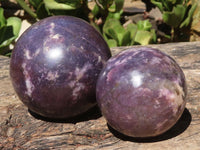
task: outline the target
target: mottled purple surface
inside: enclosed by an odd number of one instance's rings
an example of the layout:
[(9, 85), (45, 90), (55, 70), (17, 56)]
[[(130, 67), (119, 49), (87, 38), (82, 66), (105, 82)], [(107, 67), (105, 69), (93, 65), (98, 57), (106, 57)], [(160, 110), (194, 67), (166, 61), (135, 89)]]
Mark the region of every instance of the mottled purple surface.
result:
[(126, 135), (136, 137), (149, 137), (158, 135), (166, 131), (173, 126), (180, 117), (185, 107), (187, 91), (185, 77), (181, 69), (173, 59), (160, 51), (150, 48), (143, 47), (138, 49), (131, 49), (124, 51), (110, 59), (105, 67), (101, 72), (99, 79), (98, 79), (96, 92), (97, 94), (97, 102), (104, 116), (112, 127), (118, 131)]
[(17, 42), (13, 51), (10, 66), (10, 73), (13, 85), (16, 92), (24, 104), (28, 106), (29, 109), (43, 116), (55, 118), (62, 118), (71, 117), (84, 112), (95, 105), (95, 90), (97, 77), (105, 63), (111, 55), (108, 46), (101, 36), (94, 28), (84, 21), (77, 18), (66, 16), (59, 16), (55, 17), (50, 17), (40, 21), (30, 27), (20, 38)]

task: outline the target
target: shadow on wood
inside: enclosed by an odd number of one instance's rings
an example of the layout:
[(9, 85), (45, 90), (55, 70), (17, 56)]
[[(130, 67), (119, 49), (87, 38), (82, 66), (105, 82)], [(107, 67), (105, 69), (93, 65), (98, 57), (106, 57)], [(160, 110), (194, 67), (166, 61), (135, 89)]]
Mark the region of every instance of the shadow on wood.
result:
[(181, 117), (173, 127), (164, 133), (158, 136), (154, 137), (142, 138), (138, 138), (130, 137), (120, 133), (114, 129), (109, 125), (107, 124), (109, 129), (112, 133), (115, 136), (120, 139), (124, 141), (128, 141), (142, 143), (146, 143), (157, 142), (167, 140), (177, 136), (184, 132), (187, 129), (191, 122), (192, 118), (192, 117), (188, 109), (186, 107)]
[(71, 123), (75, 124), (79, 122), (90, 121), (88, 120), (96, 119), (100, 118), (102, 116), (100, 111), (97, 105), (95, 106), (94, 107), (90, 109), (86, 112), (77, 116), (71, 118), (61, 119), (55, 119), (44, 117), (33, 112), (30, 109), (28, 110), (31, 115), (35, 118), (41, 120), (49, 122), (62, 123)]

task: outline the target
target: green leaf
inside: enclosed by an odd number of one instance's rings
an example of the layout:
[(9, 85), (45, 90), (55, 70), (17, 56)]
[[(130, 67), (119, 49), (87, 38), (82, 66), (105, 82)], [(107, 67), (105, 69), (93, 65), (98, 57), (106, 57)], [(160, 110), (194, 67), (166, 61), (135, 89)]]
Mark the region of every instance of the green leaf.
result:
[(122, 35), (121, 40), (120, 46), (126, 46), (130, 45), (131, 41), (130, 36), (130, 32), (128, 31), (125, 32), (120, 35)]
[(4, 26), (0, 28), (0, 34), (1, 32), (0, 37), (0, 48), (8, 46), (12, 41), (15, 37), (14, 33), (13, 32), (13, 27), (11, 26)]
[(109, 39), (105, 33), (104, 32), (102, 33), (103, 37), (106, 41), (109, 40)]
[(42, 1), (43, 0), (29, 0), (29, 2), (33, 7), (37, 9), (37, 8), (40, 4)]
[(113, 6), (112, 4), (108, 9), (109, 12), (113, 12), (113, 14), (116, 10), (116, 6), (113, 2)]
[(151, 4), (152, 3), (159, 8), (162, 13), (164, 10), (164, 8), (162, 2), (158, 2), (155, 0), (151, 0)]
[(134, 37), (136, 32), (137, 32), (137, 25), (132, 23), (131, 23), (127, 25), (127, 30), (130, 31), (131, 35), (129, 36)]
[(96, 4), (102, 9), (103, 9), (107, 10), (113, 3), (114, 0), (95, 0)]
[(135, 42), (140, 44), (143, 45), (147, 45), (151, 43), (153, 38), (153, 34), (151, 32), (147, 31), (144, 31), (140, 30), (138, 31), (137, 32), (135, 38)]
[(165, 33), (164, 37), (168, 39), (171, 39), (171, 36), (170, 35), (166, 35)]
[(110, 39), (106, 40), (106, 41), (110, 48), (113, 47), (117, 47), (117, 42), (113, 39)]
[(117, 41), (118, 46), (127, 45), (125, 44), (130, 43), (130, 32), (125, 30), (121, 24), (119, 20), (115, 19), (110, 19), (106, 21), (103, 27), (103, 33), (107, 36)]
[(173, 4), (176, 4), (177, 0), (166, 0), (169, 2)]
[(130, 24), (128, 24), (126, 29), (130, 32), (130, 38), (131, 42), (130, 45), (133, 45), (134, 44), (134, 40), (137, 30), (137, 25), (132, 23)]
[(27, 6), (26, 2), (23, 0), (16, 0), (19, 5), (30, 15), (34, 18), (37, 18), (37, 16), (29, 6)]
[(38, 18), (41, 19), (48, 17), (50, 14), (48, 9), (46, 8), (44, 3), (43, 2), (41, 3), (40, 4), (37, 8), (36, 13)]
[(176, 0), (175, 3), (176, 4), (187, 4), (189, 0)]
[(197, 7), (197, 4), (196, 4), (192, 5), (192, 6), (189, 11), (188, 14), (188, 15), (185, 20), (181, 23), (180, 28), (185, 27), (186, 27), (190, 24), (194, 13)]
[(116, 12), (120, 12), (123, 8), (124, 2), (124, 0), (115, 0), (116, 10)]
[[(114, 36), (116, 35), (112, 33), (112, 34), (109, 33), (114, 32), (117, 30), (123, 30), (120, 28), (123, 28), (120, 23), (119, 20), (113, 19), (107, 19), (103, 27), (103, 33), (106, 34), (111, 37), (115, 39), (116, 38), (117, 40), (117, 36)], [(113, 31), (109, 31), (110, 29), (115, 30)]]
[(175, 1), (171, 0), (162, 0), (162, 1), (164, 8), (165, 11), (172, 11), (173, 7), (175, 6), (176, 0)]
[(185, 15), (187, 8), (187, 6), (180, 5), (176, 5), (178, 6), (174, 7), (172, 12), (166, 12), (166, 10), (163, 14), (163, 21), (167, 24), (171, 26), (176, 28), (177, 27), (179, 26)]
[(156, 31), (153, 29), (152, 28), (150, 32), (152, 33), (152, 42), (155, 43), (156, 43), (157, 39)]
[(0, 8), (0, 27), (4, 26), (6, 24), (6, 20), (4, 16), (4, 12), (3, 8)]
[(7, 26), (12, 26), (13, 30), (13, 33), (16, 38), (19, 34), (21, 27), (21, 19), (20, 19), (16, 17), (9, 17), (7, 20)]
[(21, 26), (21, 20), (19, 18), (15, 17), (10, 17), (7, 20), (7, 22), (6, 26), (1, 27), (0, 30), (0, 47), (1, 51), (0, 53), (3, 54), (7, 52), (3, 51), (3, 48), (7, 47), (14, 39), (16, 39), (19, 33)]
[(175, 6), (179, 4), (184, 5), (184, 6), (187, 5), (188, 0), (151, 0), (152, 3), (159, 8), (161, 12), (166, 11), (172, 11)]
[(55, 0), (56, 2), (61, 3), (75, 7), (76, 9), (81, 7), (82, 4), (88, 1), (86, 0)]
[(92, 14), (95, 16), (97, 16), (100, 11), (100, 7), (99, 9), (98, 5), (95, 5), (92, 11)]
[(115, 19), (120, 20), (122, 12), (114, 12), (116, 13), (109, 12), (107, 17), (106, 20), (113, 19)]
[(119, 42), (120, 38), (119, 40), (119, 34), (121, 33), (117, 33), (113, 28), (109, 28), (106, 33), (108, 36), (115, 40), (119, 43), (120, 41)]
[(139, 20), (137, 24), (138, 30), (150, 31), (152, 27), (152, 24), (148, 21), (150, 20), (143, 20), (145, 21), (140, 20), (140, 22)]
[(119, 12), (123, 9), (124, 1), (125, 0), (114, 0), (113, 4), (110, 6), (108, 10), (111, 12)]
[(54, 0), (44, 0), (44, 5), (45, 3), (46, 8), (50, 9), (63, 10), (72, 10), (77, 8), (75, 7), (77, 6), (73, 5), (73, 3), (71, 3), (72, 5), (69, 4), (59, 3)]

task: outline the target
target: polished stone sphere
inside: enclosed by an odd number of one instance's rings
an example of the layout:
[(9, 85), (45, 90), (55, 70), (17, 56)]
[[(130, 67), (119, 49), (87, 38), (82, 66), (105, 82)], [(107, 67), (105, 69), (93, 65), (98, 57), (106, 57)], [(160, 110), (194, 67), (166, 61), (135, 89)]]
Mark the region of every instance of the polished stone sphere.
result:
[(101, 110), (109, 125), (118, 131), (126, 135), (134, 137), (151, 137), (159, 135), (171, 128), (177, 121), (183, 113), (185, 107), (187, 90), (184, 73), (179, 66), (171, 57), (156, 49), (145, 47), (135, 48), (126, 50), (112, 57), (107, 63), (106, 67), (101, 72), (98, 78), (96, 92), (97, 102)]
[(17, 94), (23, 103), (33, 112), (45, 117), (54, 118), (66, 118), (75, 116), (84, 112), (93, 107), (96, 103), (95, 87), (98, 76), (102, 68), (111, 56), (110, 50), (103, 38), (93, 27), (86, 22), (78, 18), (67, 16), (54, 16), (42, 20), (36, 23), (23, 33), (15, 45), (12, 55), (10, 65), (10, 74), (13, 86)]

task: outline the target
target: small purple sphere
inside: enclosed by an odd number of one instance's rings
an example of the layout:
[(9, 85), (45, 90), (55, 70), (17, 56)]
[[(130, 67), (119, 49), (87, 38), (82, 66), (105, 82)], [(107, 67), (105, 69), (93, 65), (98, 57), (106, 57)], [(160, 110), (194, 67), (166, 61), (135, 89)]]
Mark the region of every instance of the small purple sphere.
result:
[(97, 102), (101, 110), (109, 125), (118, 131), (126, 135), (134, 137), (150, 137), (159, 135), (170, 129), (175, 124), (182, 114), (185, 108), (187, 91), (185, 77), (183, 72), (179, 66), (171, 57), (156, 49), (144, 47), (142, 48), (133, 48), (122, 52), (112, 57), (107, 63), (107, 64), (100, 74), (97, 83), (96, 94), (97, 98)]
[(86, 22), (78, 18), (67, 16), (54, 16), (41, 20), (30, 27), (19, 39), (16, 44), (11, 58), (10, 69), (10, 74), (15, 91), (23, 103), (32, 111), (40, 115), (51, 118), (65, 118), (75, 116), (88, 110), (96, 104), (96, 98), (95, 89), (98, 76), (105, 63), (111, 56), (110, 50), (103, 38), (95, 29)]

